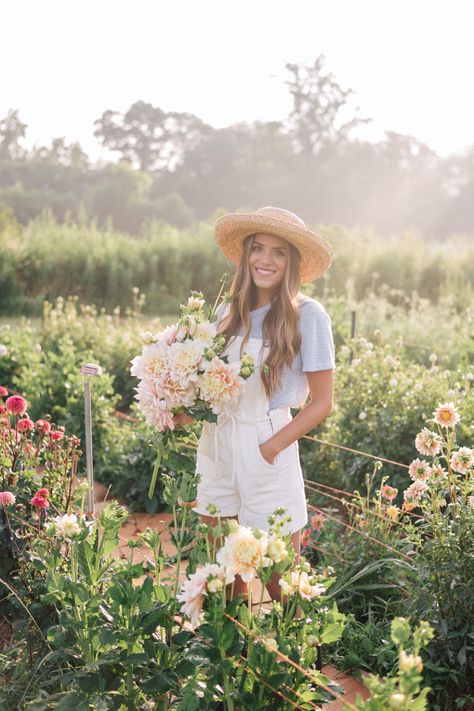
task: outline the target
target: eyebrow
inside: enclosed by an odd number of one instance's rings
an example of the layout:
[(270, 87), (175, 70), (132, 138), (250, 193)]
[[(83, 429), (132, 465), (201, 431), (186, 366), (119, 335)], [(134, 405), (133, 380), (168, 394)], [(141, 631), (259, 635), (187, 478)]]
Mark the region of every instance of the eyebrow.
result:
[[(286, 246), (276, 246), (272, 248), (275, 249), (280, 249), (286, 251), (288, 251), (287, 250)], [(257, 244), (260, 246), (264, 246), (264, 244), (255, 239), (253, 243), (253, 245)]]

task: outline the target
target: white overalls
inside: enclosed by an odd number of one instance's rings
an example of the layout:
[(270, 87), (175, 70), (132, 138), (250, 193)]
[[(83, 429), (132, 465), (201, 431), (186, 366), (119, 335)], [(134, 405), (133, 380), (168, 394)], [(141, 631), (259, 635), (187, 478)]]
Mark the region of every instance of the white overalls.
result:
[[(201, 477), (197, 493), (197, 503), (193, 510), (200, 514), (210, 515), (207, 509), (209, 504), (215, 504), (221, 516), (238, 516), (239, 524), (269, 530), (268, 518), (278, 507), (285, 507), (292, 520), (283, 531), (293, 533), (304, 527), (308, 519), (303, 478), (299, 458), (297, 441), (282, 450), (271, 465), (262, 457), (259, 446), (292, 420), (289, 407), (269, 410), (269, 403), (258, 368), (246, 381), (246, 385), (236, 407), (229, 415), (219, 416), (217, 423), (204, 423), (197, 453), (196, 471)], [(262, 364), (269, 349), (262, 347), (261, 339), (249, 338), (243, 350), (254, 357), (256, 365)], [(242, 337), (235, 337), (225, 351), (229, 358), (229, 362), (239, 360)]]

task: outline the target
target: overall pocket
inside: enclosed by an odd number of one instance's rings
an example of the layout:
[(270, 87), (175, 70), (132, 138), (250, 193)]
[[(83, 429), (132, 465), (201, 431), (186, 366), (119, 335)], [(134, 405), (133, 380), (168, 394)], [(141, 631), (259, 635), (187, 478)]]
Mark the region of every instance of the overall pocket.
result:
[(271, 471), (276, 471), (278, 467), (279, 454), (275, 458), (274, 463), (269, 463), (262, 455), (260, 449), (260, 445), (270, 439), (273, 435), (273, 429), (270, 420), (256, 423), (253, 431), (255, 435), (255, 455), (260, 464)]

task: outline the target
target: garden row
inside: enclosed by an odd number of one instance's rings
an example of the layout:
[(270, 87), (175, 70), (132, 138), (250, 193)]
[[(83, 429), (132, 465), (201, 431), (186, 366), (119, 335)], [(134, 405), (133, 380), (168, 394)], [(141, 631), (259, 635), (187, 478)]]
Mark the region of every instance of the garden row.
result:
[[(164, 497), (174, 516), (170, 534), (176, 549), (173, 579), (162, 575), (171, 562), (165, 558), (157, 531), (145, 530), (134, 545), (148, 545), (151, 555), (140, 563), (113, 559), (126, 511), (113, 505), (104, 508), (98, 520), (88, 519), (83, 512), (88, 485), (77, 477), (79, 439), (51, 423), (48, 416), (33, 423), (27, 411), (28, 404), (22, 396), (11, 396), (2, 388), (0, 398), (5, 399), (0, 439), (3, 615), (12, 622), (12, 637), (5, 641), (0, 665), (3, 681), (0, 699), (7, 708), (35, 711), (77, 709), (176, 709), (311, 709), (339, 697), (341, 690), (318, 671), (320, 646), (330, 655), (349, 620), (337, 607), (336, 599), (347, 586), (347, 580), (338, 581), (331, 566), (314, 567), (305, 559), (296, 565), (288, 534), (284, 536), (285, 510), (274, 512), (269, 533), (240, 526), (235, 522), (223, 522), (214, 529), (199, 523), (184, 503), (194, 498), (195, 476), (183, 471), (163, 477)], [(423, 515), (419, 531), (408, 521), (406, 539), (399, 541), (399, 554), (409, 558), (402, 550), (419, 553), (418, 573), (429, 564), (432, 545), (421, 542), (420, 531), (442, 544), (452, 521), (467, 529), (474, 519), (470, 500), (473, 451), (456, 449), (455, 427), (458, 416), (455, 407), (441, 407), (436, 414), (440, 435), (417, 437), (417, 448), (446, 461), (447, 501), (443, 474), (414, 467), (411, 472), (419, 491), (412, 486), (406, 497), (407, 511), (419, 504)], [(390, 623), (393, 666), (387, 678), (366, 677), (373, 698), (345, 705), (346, 710), (425, 709), (429, 687), (422, 688), (423, 650), (433, 641), (434, 629), (428, 622), (420, 622), (412, 632), (408, 620), (398, 615)], [(226, 585), (232, 585), (237, 574), (251, 585), (257, 579), (262, 590), (275, 571), (282, 575), (281, 599), (263, 610), (261, 594), (256, 608), (241, 598), (226, 600)], [(180, 584), (180, 566), (185, 554), (188, 558), (186, 582)], [(429, 487), (433, 504), (421, 499)], [(374, 511), (367, 498), (365, 516)]]
[[(0, 274), (1, 312), (40, 315), (44, 298), (53, 301), (59, 296), (78, 295), (83, 303), (93, 303), (111, 310), (117, 306), (124, 308), (128, 305), (130, 286), (134, 285), (147, 294), (147, 312), (162, 315), (176, 312), (191, 290), (203, 290), (208, 301), (213, 295), (221, 274), (230, 267), (215, 243), (211, 223), (202, 223), (192, 230), (179, 230), (161, 222), (149, 222), (137, 237), (99, 227), (92, 221), (59, 223), (47, 212), (23, 227), (5, 211), (0, 215)], [(472, 303), (472, 286), (474, 282), (472, 245), (468, 238), (430, 244), (414, 234), (402, 234), (389, 240), (370, 233), (333, 226), (321, 228), (320, 233), (334, 246), (335, 258), (330, 270), (309, 289), (325, 301), (329, 293), (361, 300), (375, 290), (383, 289), (395, 304), (414, 292), (434, 303), (447, 294), (454, 299), (459, 310)]]

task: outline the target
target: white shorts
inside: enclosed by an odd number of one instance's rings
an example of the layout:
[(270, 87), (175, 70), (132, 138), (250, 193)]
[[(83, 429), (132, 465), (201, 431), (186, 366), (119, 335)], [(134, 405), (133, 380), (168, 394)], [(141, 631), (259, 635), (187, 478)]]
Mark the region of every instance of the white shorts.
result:
[(201, 477), (197, 493), (197, 504), (193, 510), (200, 514), (209, 515), (208, 507), (210, 503), (216, 506), (222, 517), (237, 516), (239, 524), (269, 530), (268, 518), (277, 508), (284, 507), (291, 520), (282, 531), (292, 534), (307, 525), (308, 517), (303, 478), (299, 459), (298, 442), (294, 443), (279, 453), (271, 465), (260, 454), (259, 446), (292, 420), (288, 407), (270, 411), (266, 418), (250, 422), (230, 418), (217, 426), (212, 423), (205, 423), (198, 448), (196, 471)]

